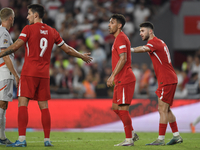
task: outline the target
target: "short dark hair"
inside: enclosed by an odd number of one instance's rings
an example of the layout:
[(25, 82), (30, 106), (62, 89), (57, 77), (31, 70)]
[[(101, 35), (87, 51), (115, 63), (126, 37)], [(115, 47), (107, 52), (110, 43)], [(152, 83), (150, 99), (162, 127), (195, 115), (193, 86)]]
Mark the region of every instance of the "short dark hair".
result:
[(110, 17), (117, 20), (117, 22), (122, 24), (121, 30), (122, 29), (126, 22), (126, 21), (125, 17), (121, 14), (114, 14)]
[(29, 10), (30, 8), (33, 13), (37, 12), (39, 14), (39, 18), (43, 18), (45, 11), (44, 12), (44, 7), (42, 5), (38, 4), (32, 4), (27, 7)]
[(145, 27), (149, 28), (153, 30), (154, 28), (153, 24), (150, 22), (147, 21), (142, 23), (141, 22), (140, 27)]

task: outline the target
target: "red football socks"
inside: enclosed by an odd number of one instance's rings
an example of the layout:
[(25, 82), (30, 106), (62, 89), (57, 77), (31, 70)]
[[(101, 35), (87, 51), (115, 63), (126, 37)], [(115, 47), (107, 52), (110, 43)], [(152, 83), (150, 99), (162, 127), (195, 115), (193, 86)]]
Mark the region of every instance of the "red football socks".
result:
[(132, 122), (129, 112), (125, 110), (119, 110), (119, 113), (118, 114), (123, 123), (125, 132), (126, 138), (132, 138), (132, 133), (133, 127), (132, 126)]
[(49, 138), (50, 136), (51, 121), (49, 110), (47, 107), (46, 109), (42, 109), (41, 112), (41, 118), (44, 132), (44, 136), (45, 138)]
[(167, 124), (165, 124), (159, 123), (159, 134), (160, 136), (164, 136), (166, 132), (167, 126)]
[(172, 131), (173, 133), (178, 132), (178, 129), (176, 121), (175, 122), (169, 123)]
[[(119, 110), (113, 110), (118, 116), (119, 116)], [(121, 119), (121, 118), (120, 117), (120, 119)]]
[(18, 109), (18, 130), (19, 136), (25, 136), (26, 134), (26, 130), (28, 122), (28, 111), (26, 106), (20, 106)]

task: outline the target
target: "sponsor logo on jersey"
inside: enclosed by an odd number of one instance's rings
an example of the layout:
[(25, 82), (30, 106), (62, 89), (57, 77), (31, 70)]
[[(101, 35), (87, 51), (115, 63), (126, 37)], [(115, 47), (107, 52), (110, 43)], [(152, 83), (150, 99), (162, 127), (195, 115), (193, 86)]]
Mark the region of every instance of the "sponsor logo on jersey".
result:
[(40, 30), (40, 34), (48, 35), (46, 34), (48, 34), (48, 30)]

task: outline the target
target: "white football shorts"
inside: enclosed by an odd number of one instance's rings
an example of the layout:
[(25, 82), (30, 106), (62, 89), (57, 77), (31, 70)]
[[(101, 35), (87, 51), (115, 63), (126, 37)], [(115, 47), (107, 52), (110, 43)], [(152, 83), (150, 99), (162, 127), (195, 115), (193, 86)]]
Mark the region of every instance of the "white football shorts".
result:
[(5, 101), (12, 101), (13, 97), (13, 84), (14, 80), (12, 79), (6, 79), (1, 81), (0, 82), (0, 100)]

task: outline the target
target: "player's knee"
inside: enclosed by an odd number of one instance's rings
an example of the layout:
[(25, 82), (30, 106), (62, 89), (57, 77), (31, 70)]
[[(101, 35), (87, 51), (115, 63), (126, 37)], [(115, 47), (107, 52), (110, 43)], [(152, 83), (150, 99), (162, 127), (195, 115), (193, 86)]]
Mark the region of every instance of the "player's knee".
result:
[(113, 110), (118, 110), (118, 104), (113, 103), (112, 106), (112, 110), (115, 111)]
[(38, 101), (38, 104), (40, 108), (40, 110), (48, 108), (48, 102), (46, 101)]
[(159, 113), (167, 113), (168, 112), (168, 108), (167, 110), (166, 108), (162, 106), (158, 106), (158, 109)]

